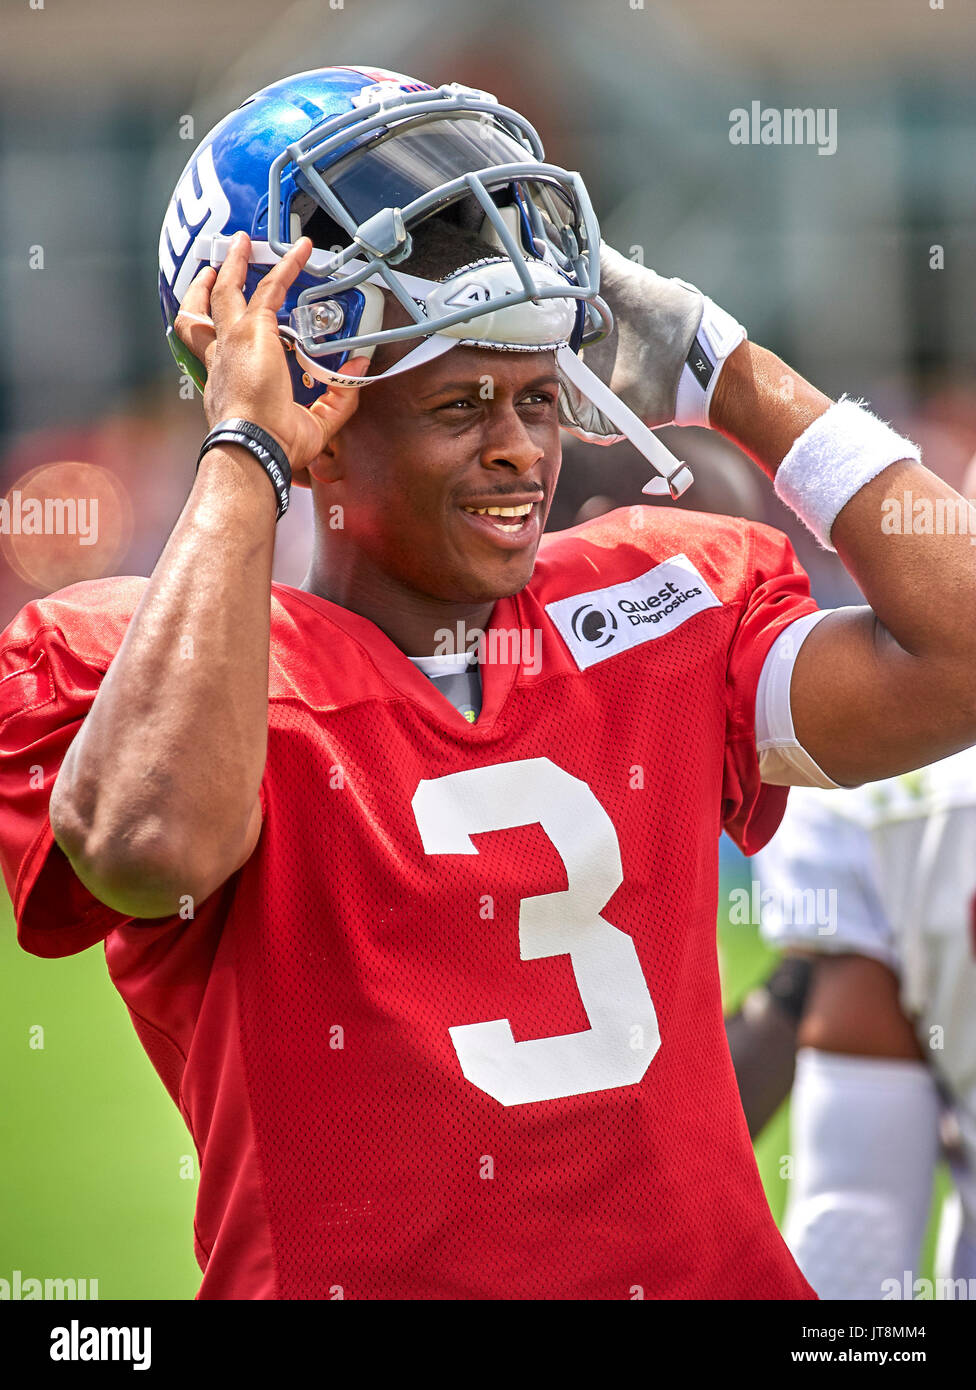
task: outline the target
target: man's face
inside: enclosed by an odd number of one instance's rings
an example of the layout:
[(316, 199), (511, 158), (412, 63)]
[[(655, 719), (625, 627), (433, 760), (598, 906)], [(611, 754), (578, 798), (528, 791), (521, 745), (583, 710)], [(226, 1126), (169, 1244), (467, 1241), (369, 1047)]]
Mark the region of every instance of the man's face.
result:
[[(331, 443), (330, 480), (316, 498), (326, 508), (342, 505), (342, 541), (362, 550), (371, 563), (403, 586), (430, 597), (455, 602), (483, 602), (516, 593), (528, 582), (559, 472), (561, 457), (557, 411), (558, 381), (553, 352), (513, 353), (458, 347), (423, 366), (363, 388), (357, 411)], [(518, 516), (479, 515), (488, 507), (518, 508)]]

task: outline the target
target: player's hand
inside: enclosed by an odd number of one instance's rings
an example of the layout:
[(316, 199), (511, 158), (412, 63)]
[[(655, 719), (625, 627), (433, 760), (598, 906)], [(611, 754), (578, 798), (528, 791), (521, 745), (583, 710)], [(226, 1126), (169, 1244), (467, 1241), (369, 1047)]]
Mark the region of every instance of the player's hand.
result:
[[(614, 314), (615, 328), (606, 339), (583, 350), (583, 362), (650, 427), (672, 423), (708, 425), (708, 407), (723, 361), (745, 336), (745, 329), (694, 287), (681, 280), (662, 277), (650, 268), (634, 263), (601, 241), (601, 294)], [(610, 442), (619, 436), (611, 423), (595, 408), (564, 391), (562, 423), (573, 432), (597, 442)], [(699, 374), (696, 378), (687, 362), (698, 342), (709, 359), (699, 363)]]
[[(243, 418), (267, 431), (279, 442), (290, 462), (293, 475), (303, 473), (357, 408), (359, 389), (331, 386), (309, 409), (294, 402), (291, 378), (275, 315), (284, 302), (288, 290), (314, 249), (310, 239), (302, 237), (260, 282), (248, 302), (243, 291), (249, 263), (250, 241), (245, 233), (237, 233), (219, 272), (209, 267), (198, 274), (185, 295), (173, 328), (181, 340), (204, 364), (207, 374), (203, 405), (210, 427), (227, 418)], [(350, 375), (363, 374), (367, 363), (361, 358), (350, 361), (342, 370)]]

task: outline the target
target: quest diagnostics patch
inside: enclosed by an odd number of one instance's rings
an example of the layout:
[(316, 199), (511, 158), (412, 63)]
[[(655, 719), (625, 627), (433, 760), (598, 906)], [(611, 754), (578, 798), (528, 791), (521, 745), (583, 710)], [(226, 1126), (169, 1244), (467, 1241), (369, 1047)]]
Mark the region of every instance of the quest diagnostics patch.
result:
[(609, 657), (666, 634), (690, 618), (707, 609), (721, 606), (721, 602), (685, 555), (678, 554), (655, 566), (642, 575), (611, 587), (572, 596), (546, 605), (546, 609), (565, 641), (579, 668), (583, 670)]

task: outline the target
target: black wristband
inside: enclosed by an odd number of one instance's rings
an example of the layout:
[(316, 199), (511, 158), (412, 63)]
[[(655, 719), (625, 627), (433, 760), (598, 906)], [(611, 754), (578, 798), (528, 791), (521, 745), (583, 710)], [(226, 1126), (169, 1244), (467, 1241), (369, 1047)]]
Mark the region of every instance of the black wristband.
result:
[(277, 500), (277, 510), (276, 521), (280, 519), (288, 507), (292, 476), (290, 464), (282, 448), (272, 436), (259, 427), (243, 419), (227, 419), (218, 423), (206, 436), (197, 459), (197, 469), (206, 452), (218, 444), (238, 444), (248, 449), (267, 474), (274, 488)]

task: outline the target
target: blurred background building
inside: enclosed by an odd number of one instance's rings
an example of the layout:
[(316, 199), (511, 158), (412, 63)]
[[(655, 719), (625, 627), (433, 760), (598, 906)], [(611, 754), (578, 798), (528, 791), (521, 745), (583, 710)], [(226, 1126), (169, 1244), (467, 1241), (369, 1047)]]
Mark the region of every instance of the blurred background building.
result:
[[(183, 399), (161, 328), (155, 285), (157, 232), (170, 192), (191, 150), (216, 120), (255, 89), (288, 72), (338, 62), (388, 66), (433, 82), (456, 80), (487, 88), (534, 120), (553, 159), (583, 173), (609, 241), (662, 272), (694, 281), (743, 320), (752, 338), (774, 349), (828, 393), (860, 395), (923, 445), (929, 465), (957, 484), (976, 443), (976, 410), (970, 385), (976, 360), (972, 71), (976, 26), (970, 7), (951, 0), (793, 0), (789, 6), (766, 0), (506, 0), (302, 0), (270, 9), (258, 0), (167, 0), (75, 0), (71, 6), (27, 0), (7, 10), (0, 104), (0, 297), (6, 326), (0, 338), (0, 492), (49, 462), (86, 462), (112, 471), (120, 516), (96, 551), (49, 546), (39, 560), (0, 537), (0, 622), (32, 596), (96, 572), (149, 573), (190, 486), (203, 421), (199, 401)], [(825, 604), (857, 598), (835, 560), (818, 551), (737, 451), (700, 431), (683, 431), (670, 445), (698, 468), (688, 505), (762, 518), (789, 529)], [(649, 470), (628, 445), (596, 450), (567, 439), (564, 474), (551, 525), (569, 525), (594, 495), (619, 504), (638, 500)], [(829, 156), (812, 146), (731, 145), (730, 111), (761, 106), (836, 109), (837, 147)], [(280, 530), (277, 578), (300, 584), (308, 548), (308, 497), (300, 495)]]

